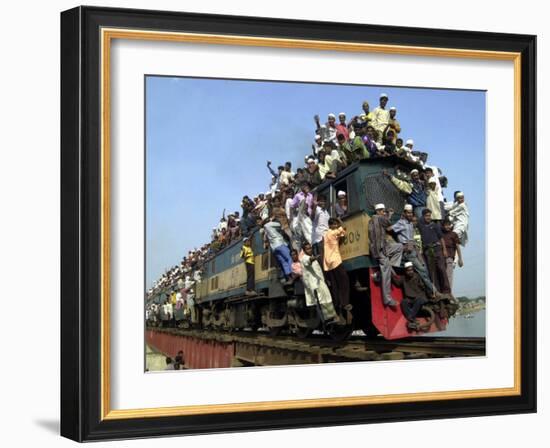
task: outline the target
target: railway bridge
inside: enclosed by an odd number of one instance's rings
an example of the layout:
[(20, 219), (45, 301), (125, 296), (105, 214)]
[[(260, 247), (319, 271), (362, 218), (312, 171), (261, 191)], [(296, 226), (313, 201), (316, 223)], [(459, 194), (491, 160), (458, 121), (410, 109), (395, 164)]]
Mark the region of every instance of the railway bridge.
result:
[(155, 350), (168, 356), (174, 356), (179, 350), (183, 350), (185, 357), (185, 367), (191, 369), (308, 364), (413, 359), (475, 356), (485, 356), (485, 338), (425, 337), (414, 337), (401, 340), (388, 341), (382, 338), (368, 338), (355, 334), (348, 341), (338, 342), (316, 334), (304, 339), (284, 335), (271, 336), (266, 333), (249, 331), (229, 332), (150, 327), (146, 331), (146, 343)]

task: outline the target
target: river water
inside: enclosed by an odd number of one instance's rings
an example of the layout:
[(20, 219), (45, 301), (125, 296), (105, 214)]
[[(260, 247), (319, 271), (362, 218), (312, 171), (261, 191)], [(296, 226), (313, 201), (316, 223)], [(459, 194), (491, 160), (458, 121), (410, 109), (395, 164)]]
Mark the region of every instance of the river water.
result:
[(481, 310), (473, 314), (471, 318), (467, 318), (464, 316), (459, 316), (451, 318), (447, 327), (447, 330), (442, 332), (429, 333), (427, 336), (463, 337), (485, 337), (486, 319), (486, 310)]

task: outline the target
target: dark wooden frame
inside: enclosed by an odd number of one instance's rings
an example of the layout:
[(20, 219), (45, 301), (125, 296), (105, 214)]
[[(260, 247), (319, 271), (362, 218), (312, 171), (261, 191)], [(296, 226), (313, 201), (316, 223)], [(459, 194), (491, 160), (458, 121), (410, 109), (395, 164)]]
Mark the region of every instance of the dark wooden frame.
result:
[[(536, 36), (305, 21), (86, 7), (80, 7), (61, 13), (61, 320), (61, 435), (78, 441), (253, 430), (303, 427), (536, 412), (536, 223)], [(516, 396), (301, 409), (116, 420), (101, 420), (100, 333), (100, 262), (100, 97), (100, 27), (104, 27), (242, 35), (265, 37), (375, 43), (412, 46), (520, 52), (521, 56), (521, 296), (521, 395)]]

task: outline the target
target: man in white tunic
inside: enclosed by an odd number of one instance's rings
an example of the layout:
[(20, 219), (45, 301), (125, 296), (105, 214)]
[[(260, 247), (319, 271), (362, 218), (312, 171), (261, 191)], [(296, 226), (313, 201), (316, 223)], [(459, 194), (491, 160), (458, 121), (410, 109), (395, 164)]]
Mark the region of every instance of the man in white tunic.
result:
[[(316, 306), (318, 301), (322, 314), (321, 318), (326, 321), (336, 319), (336, 314), (329, 289), (325, 282), (322, 270), (318, 261), (318, 256), (313, 256), (312, 247), (310, 243), (304, 243), (303, 248), (304, 254), (300, 260), (303, 275), (302, 279), (304, 286), (306, 302), (306, 306)], [(317, 299), (315, 295), (317, 293)]]
[(469, 211), (466, 203), (465, 202), (464, 193), (460, 191), (455, 193), (455, 203), (445, 203), (445, 210), (447, 211), (449, 219), (453, 225), (453, 230), (459, 238), (461, 246), (465, 246), (468, 240), (469, 218)]
[(382, 140), (383, 133), (389, 123), (390, 117), (390, 111), (386, 109), (388, 98), (387, 94), (383, 93), (380, 96), (380, 105), (374, 109), (373, 113), (373, 118), (371, 124), (378, 133), (378, 137), (377, 141), (380, 143)]

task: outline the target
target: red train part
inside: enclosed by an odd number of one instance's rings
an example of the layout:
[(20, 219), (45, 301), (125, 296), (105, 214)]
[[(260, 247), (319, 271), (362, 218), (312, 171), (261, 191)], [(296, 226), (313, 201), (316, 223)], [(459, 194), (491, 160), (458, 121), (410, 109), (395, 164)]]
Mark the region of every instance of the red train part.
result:
[[(442, 331), (446, 329), (448, 320), (441, 320), (440, 327), (433, 323), (427, 331), (412, 331), (407, 328), (407, 320), (401, 310), (400, 304), (403, 298), (403, 294), (402, 289), (393, 284), (391, 285), (392, 297), (397, 301), (399, 305), (393, 308), (384, 306), (382, 296), (381, 284), (375, 281), (375, 274), (380, 275), (380, 268), (369, 268), (369, 277), (372, 317), (372, 322), (385, 339), (392, 340), (421, 335), (433, 332)], [(428, 320), (424, 318), (418, 318), (419, 323), (424, 324)]]

